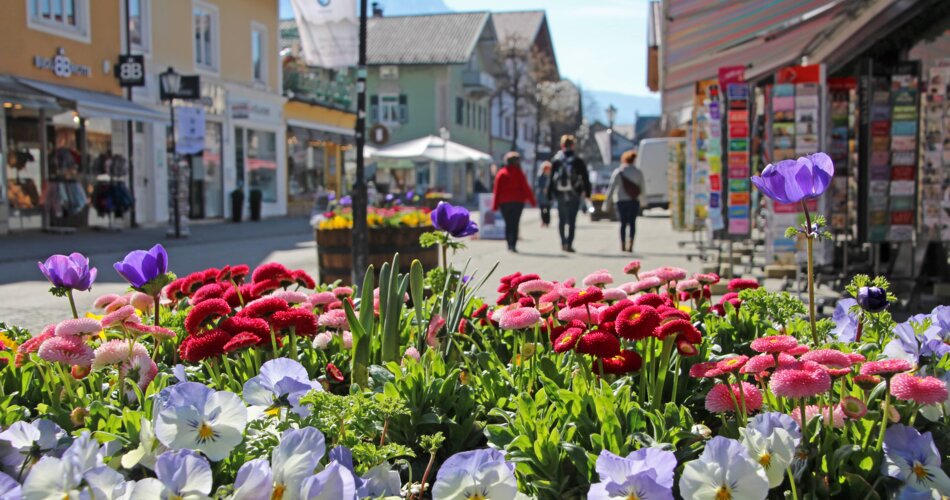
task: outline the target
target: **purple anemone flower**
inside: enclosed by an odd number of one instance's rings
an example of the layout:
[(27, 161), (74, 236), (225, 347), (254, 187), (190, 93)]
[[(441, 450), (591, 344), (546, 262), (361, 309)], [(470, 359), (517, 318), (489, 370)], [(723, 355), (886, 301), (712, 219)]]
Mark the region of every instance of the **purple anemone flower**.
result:
[(754, 176), (750, 179), (762, 193), (775, 201), (785, 204), (792, 204), (811, 199), (821, 196), (827, 188), (834, 174), (834, 166), (832, 160), (827, 154), (819, 152), (796, 160), (784, 160), (774, 164), (770, 164), (765, 168), (760, 176)]
[(82, 291), (89, 290), (97, 277), (97, 269), (90, 267), (88, 258), (79, 253), (73, 253), (68, 256), (59, 254), (50, 256), (45, 262), (38, 262), (39, 269), (54, 287)]
[(889, 304), (886, 291), (879, 287), (868, 287), (866, 286), (859, 289), (857, 299), (858, 304), (866, 311), (870, 313), (877, 313), (886, 310)]
[(134, 287), (140, 289), (153, 280), (167, 273), (168, 269), (168, 255), (162, 244), (157, 244), (149, 250), (136, 250), (131, 252), (120, 262), (113, 264), (116, 271)]
[(348, 195), (347, 195), (340, 198), (339, 203), (342, 206), (348, 206), (352, 205), (352, 197)]
[(478, 232), (478, 225), (470, 217), (470, 212), (464, 207), (452, 205), (443, 201), (439, 203), (431, 215), (432, 224), (436, 229), (448, 232), (452, 236), (458, 238), (470, 236)]

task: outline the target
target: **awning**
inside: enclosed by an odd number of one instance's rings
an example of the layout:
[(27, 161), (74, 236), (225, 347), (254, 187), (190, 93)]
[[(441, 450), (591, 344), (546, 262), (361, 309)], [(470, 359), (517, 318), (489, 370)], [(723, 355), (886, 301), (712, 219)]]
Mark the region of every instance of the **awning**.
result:
[(452, 163), (467, 162), (491, 162), (491, 156), (480, 151), (451, 141), (446, 141), (438, 137), (430, 135), (425, 137), (386, 147), (378, 150), (371, 156), (375, 161), (386, 159), (393, 160), (432, 161)]
[(37, 91), (30, 87), (19, 82), (11, 76), (4, 75), (0, 75), (0, 105), (9, 108), (17, 106), (32, 109), (44, 109), (52, 111), (57, 111), (61, 109), (55, 98), (47, 94)]
[(106, 118), (123, 121), (127, 120), (162, 123), (166, 123), (170, 120), (167, 114), (154, 110), (112, 94), (81, 89), (22, 78), (17, 78), (21, 83), (47, 94), (75, 104), (77, 113), (84, 118)]

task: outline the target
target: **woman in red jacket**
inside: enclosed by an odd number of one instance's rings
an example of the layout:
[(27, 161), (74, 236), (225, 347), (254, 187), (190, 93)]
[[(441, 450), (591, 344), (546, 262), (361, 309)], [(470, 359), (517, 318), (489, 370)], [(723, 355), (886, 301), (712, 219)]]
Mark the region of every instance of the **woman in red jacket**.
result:
[(518, 238), (520, 219), (525, 203), (529, 203), (533, 206), (537, 207), (537, 202), (533, 192), (520, 166), (521, 158), (517, 152), (508, 152), (504, 158), (504, 166), (497, 172), (494, 184), (493, 210), (500, 210), (504, 219), (507, 244), (509, 252), (516, 252), (516, 246)]

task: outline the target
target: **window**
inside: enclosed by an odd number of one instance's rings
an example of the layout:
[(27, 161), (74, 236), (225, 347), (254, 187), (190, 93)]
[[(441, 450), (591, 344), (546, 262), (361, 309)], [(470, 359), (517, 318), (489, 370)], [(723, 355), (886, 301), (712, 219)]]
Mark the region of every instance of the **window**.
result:
[(379, 108), (379, 96), (375, 95), (371, 95), (369, 98), (369, 119), (377, 123), (380, 121)]
[(409, 110), (408, 105), (407, 96), (402, 93), (399, 97), (399, 122), (403, 124), (408, 123), (409, 117)]
[(130, 40), (133, 47), (143, 52), (148, 52), (150, 47), (150, 0), (128, 0), (128, 9), (129, 7), (128, 20), (129, 23), (128, 30)]
[(465, 102), (463, 98), (457, 97), (456, 100), (456, 118), (455, 120), (457, 125), (464, 125), (464, 120)]
[(218, 65), (218, 12), (215, 7), (202, 3), (196, 3), (193, 11), (194, 25), (194, 57), (197, 68), (213, 71), (217, 71)]
[(273, 203), (277, 201), (277, 159), (276, 136), (274, 132), (247, 129), (247, 136), (245, 142), (246, 162), (245, 162), (249, 177), (248, 185), (250, 189), (261, 190), (263, 201)]
[(33, 29), (85, 42), (90, 42), (89, 23), (89, 0), (27, 0), (28, 16), (28, 26)]
[(400, 123), (400, 96), (396, 95), (379, 95), (379, 116), (378, 121), (383, 124), (390, 125), (395, 125)]
[(267, 85), (267, 43), (266, 28), (262, 25), (253, 22), (251, 34), (251, 48), (252, 62), (251, 60), (253, 82)]

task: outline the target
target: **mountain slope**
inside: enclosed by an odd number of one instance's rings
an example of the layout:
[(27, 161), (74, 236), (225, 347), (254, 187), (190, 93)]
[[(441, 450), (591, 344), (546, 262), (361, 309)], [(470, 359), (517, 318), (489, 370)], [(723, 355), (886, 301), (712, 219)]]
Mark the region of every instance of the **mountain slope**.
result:
[(635, 115), (660, 115), (660, 100), (658, 96), (648, 96), (625, 94), (616, 92), (600, 91), (585, 88), (583, 92), (592, 98), (585, 101), (585, 115), (588, 119), (593, 118), (606, 122), (605, 109), (612, 104), (618, 111), (615, 120), (616, 124), (629, 124), (634, 122)]

